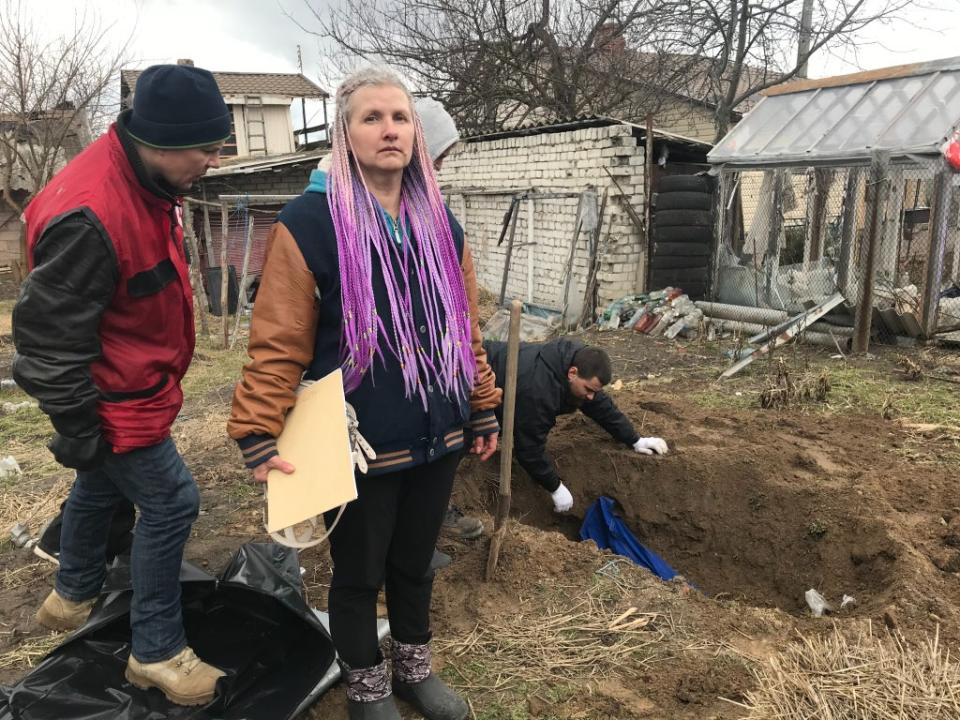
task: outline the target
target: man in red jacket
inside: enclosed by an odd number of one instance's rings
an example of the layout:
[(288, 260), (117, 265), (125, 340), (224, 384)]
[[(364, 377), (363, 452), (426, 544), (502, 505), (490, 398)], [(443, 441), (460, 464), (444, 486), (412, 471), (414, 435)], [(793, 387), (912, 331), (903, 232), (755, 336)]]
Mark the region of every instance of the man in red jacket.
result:
[(50, 418), (55, 432), (50, 448), (59, 463), (78, 472), (65, 507), (56, 586), (37, 613), (38, 622), (55, 630), (73, 630), (85, 622), (105, 580), (105, 552), (113, 511), (125, 499), (137, 506), (140, 514), (132, 547), (131, 651), (125, 677), (140, 688), (158, 687), (175, 703), (191, 705), (210, 702), (222, 672), (198, 659), (187, 643), (182, 621), (179, 572), (185, 545), (200, 505), (197, 486), (170, 438), (170, 428), (182, 405), (181, 380), (191, 361), (194, 345), (193, 306), (180, 219), (180, 196), (210, 168), (219, 166), (219, 152), (230, 131), (230, 113), (210, 72), (191, 66), (161, 65), (145, 69), (137, 81), (132, 110), (122, 113), (108, 131), (67, 165), (31, 202), (24, 213), (31, 270), (14, 309), (14, 378)]

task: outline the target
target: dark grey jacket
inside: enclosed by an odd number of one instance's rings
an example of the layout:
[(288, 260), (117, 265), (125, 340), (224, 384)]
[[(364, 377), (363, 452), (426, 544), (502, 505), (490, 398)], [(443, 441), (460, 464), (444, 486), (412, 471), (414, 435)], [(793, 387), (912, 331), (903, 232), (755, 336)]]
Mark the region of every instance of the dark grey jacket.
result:
[[(514, 429), (515, 457), (530, 476), (552, 494), (562, 482), (546, 450), (546, 440), (559, 415), (569, 414), (579, 409), (619, 441), (632, 446), (639, 437), (632, 424), (615, 405), (609, 396), (602, 392), (597, 392), (593, 400), (584, 402), (578, 408), (570, 394), (567, 374), (576, 352), (585, 345), (575, 340), (561, 338), (547, 343), (521, 343), (519, 355), (516, 406)], [(497, 386), (503, 388), (506, 371), (506, 342), (485, 341), (484, 346), (497, 379)], [(502, 406), (496, 410), (502, 427)]]

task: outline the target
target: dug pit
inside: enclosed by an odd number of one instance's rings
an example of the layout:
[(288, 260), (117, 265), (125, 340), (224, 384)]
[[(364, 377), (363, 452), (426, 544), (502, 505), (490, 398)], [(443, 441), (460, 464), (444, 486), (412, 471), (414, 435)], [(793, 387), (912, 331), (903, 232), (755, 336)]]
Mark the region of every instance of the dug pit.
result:
[[(762, 445), (733, 441), (738, 429), (711, 421), (674, 440), (671, 454), (660, 458), (640, 457), (620, 447), (583, 417), (564, 418), (551, 437), (550, 449), (561, 476), (575, 497), (574, 513), (564, 516), (554, 514), (549, 496), (514, 464), (513, 515), (521, 522), (577, 540), (585, 508), (602, 494), (616, 499), (623, 517), (639, 540), (662, 557), (706, 595), (799, 614), (807, 612), (803, 593), (813, 587), (836, 605), (845, 594), (857, 598), (858, 606), (847, 613), (876, 612), (889, 598), (900, 548), (858, 487), (856, 470), (801, 436)], [(466, 462), (459, 495), (492, 514), (496, 505), (497, 466)]]

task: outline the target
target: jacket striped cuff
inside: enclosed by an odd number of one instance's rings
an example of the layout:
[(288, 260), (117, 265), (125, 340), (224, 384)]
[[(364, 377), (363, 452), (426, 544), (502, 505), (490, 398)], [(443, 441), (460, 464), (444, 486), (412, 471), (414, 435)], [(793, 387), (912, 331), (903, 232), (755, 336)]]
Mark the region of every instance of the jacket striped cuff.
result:
[(495, 410), (491, 410), (481, 411), (473, 413), (470, 420), (470, 429), (474, 436), (485, 436), (500, 432), (500, 427), (496, 417)]
[(243, 455), (244, 462), (247, 468), (252, 469), (260, 465), (278, 454), (276, 439), (268, 435), (249, 435), (237, 440), (237, 443)]

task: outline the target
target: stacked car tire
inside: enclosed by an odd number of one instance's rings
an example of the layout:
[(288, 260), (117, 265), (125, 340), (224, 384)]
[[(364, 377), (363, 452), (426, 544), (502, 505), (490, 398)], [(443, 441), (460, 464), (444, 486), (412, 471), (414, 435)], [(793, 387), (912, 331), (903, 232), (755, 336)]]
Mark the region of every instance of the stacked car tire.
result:
[(651, 259), (650, 289), (661, 289), (669, 286), (682, 288), (692, 299), (706, 296), (714, 226), (712, 180), (708, 176), (692, 175), (662, 176), (654, 198), (653, 233), (654, 246)]

